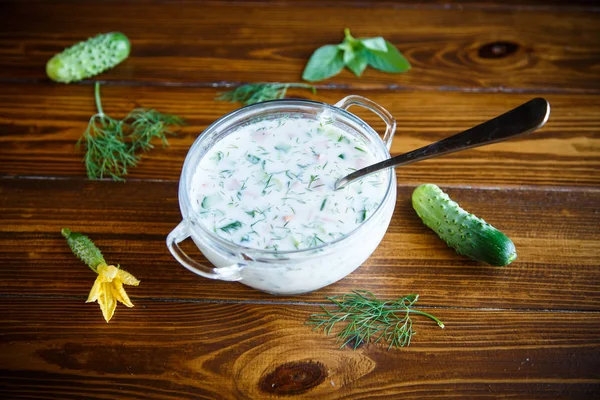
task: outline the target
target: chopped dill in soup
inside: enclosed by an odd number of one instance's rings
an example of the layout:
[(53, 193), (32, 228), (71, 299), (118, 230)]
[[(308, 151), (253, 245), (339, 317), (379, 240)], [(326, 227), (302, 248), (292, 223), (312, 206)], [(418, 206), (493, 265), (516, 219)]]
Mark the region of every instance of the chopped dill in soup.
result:
[(333, 124), (331, 120), (281, 117), (242, 126), (217, 142), (202, 158), (194, 175), (191, 190), (194, 210), (200, 223), (226, 240), (250, 248), (278, 251), (300, 250), (317, 247), (345, 236), (355, 229), (375, 212), (385, 195), (387, 180), (386, 173), (373, 174), (338, 191), (333, 190), (336, 180), (356, 170), (377, 162), (363, 138), (352, 135)]

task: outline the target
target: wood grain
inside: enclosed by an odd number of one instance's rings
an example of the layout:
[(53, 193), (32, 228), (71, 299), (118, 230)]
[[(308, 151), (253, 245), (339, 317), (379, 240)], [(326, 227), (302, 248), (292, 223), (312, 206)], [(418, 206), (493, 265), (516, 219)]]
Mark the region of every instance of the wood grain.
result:
[(581, 10), (516, 7), (497, 8), (492, 11), (475, 7), (397, 7), (392, 2), (374, 7), (355, 6), (330, 2), (320, 4), (315, 13), (315, 2), (297, 4), (290, 2), (265, 6), (253, 2), (211, 3), (206, 4), (140, 1), (103, 7), (101, 1), (78, 2), (76, 6), (70, 1), (37, 2), (31, 7), (26, 1), (2, 2), (0, 46), (0, 80), (46, 81), (44, 65), (51, 56), (72, 44), (107, 30), (123, 31), (131, 38), (132, 47), (130, 59), (101, 77), (108, 80), (158, 84), (208, 85), (219, 82), (278, 81), (298, 81), (309, 56), (320, 46), (341, 41), (344, 27), (352, 28), (356, 36), (382, 36), (395, 44), (409, 59), (413, 68), (408, 74), (392, 75), (368, 69), (360, 80), (347, 71), (326, 82), (354, 88), (418, 88), (422, 90), (485, 90), (489, 91), (544, 90), (599, 93), (600, 89), (598, 62), (600, 30), (596, 13)]
[[(54, 398), (121, 399), (235, 399), (290, 398), (349, 399), (380, 398), (495, 398), (507, 396), (520, 399), (545, 398), (549, 397), (591, 399), (600, 394), (600, 341), (597, 333), (600, 328), (600, 313), (482, 311), (463, 309), (438, 309), (431, 311), (448, 323), (443, 331), (426, 319), (414, 319), (414, 329), (418, 332), (409, 348), (388, 351), (382, 345), (365, 345), (354, 351), (348, 348), (339, 349), (334, 339), (312, 331), (303, 321), (318, 308), (313, 306), (167, 303), (151, 301), (138, 301), (133, 309), (118, 308), (114, 319), (106, 325), (95, 304), (84, 304), (80, 299), (10, 298), (0, 303), (0, 314), (2, 318), (0, 351), (3, 394), (12, 399)], [(267, 392), (260, 382), (279, 370), (279, 376)], [(293, 378), (299, 383), (295, 389), (286, 391), (283, 383)]]
[[(552, 108), (550, 120), (543, 129), (528, 137), (471, 150), (403, 167), (397, 170), (400, 183), (417, 184), (427, 181), (441, 184), (502, 186), (507, 185), (600, 186), (600, 136), (597, 128), (600, 124), (600, 95), (546, 94)], [(74, 145), (86, 127), (89, 117), (95, 112), (91, 86), (0, 84), (0, 175), (63, 176), (85, 177), (85, 169), (81, 161), (83, 156)], [(398, 128), (391, 152), (395, 155), (420, 147), (475, 125), (511, 109), (536, 96), (528, 94), (441, 93), (394, 91), (367, 91), (360, 93), (387, 108), (397, 118)], [(138, 167), (132, 170), (131, 177), (175, 180), (179, 178), (184, 158), (196, 137), (210, 124), (240, 105), (213, 101), (220, 89), (105, 86), (102, 90), (104, 110), (116, 118), (121, 118), (138, 105), (180, 115), (188, 121), (189, 126), (181, 130), (179, 137), (170, 139), (171, 147), (165, 150), (159, 148), (147, 154)], [(321, 90), (314, 96), (307, 91), (292, 91), (289, 96), (307, 97), (333, 104), (353, 91)], [(382, 132), (383, 124), (374, 114), (353, 106), (351, 110), (377, 129)]]
[[(497, 399), (600, 399), (600, 201), (600, 8), (595, 1), (475, 0), (346, 0), (239, 0), (50, 1), (0, 0), (0, 397), (10, 399), (366, 399)], [(489, 119), (538, 95), (548, 98), (553, 114), (544, 129), (523, 139), (472, 150), (398, 169), (398, 198), (393, 221), (380, 247), (362, 267), (341, 281), (317, 292), (295, 297), (273, 297), (240, 284), (203, 279), (182, 268), (166, 250), (165, 236), (180, 220), (176, 186), (184, 158), (191, 144), (209, 124), (240, 105), (213, 101), (217, 92), (228, 86), (257, 81), (298, 82), (309, 55), (320, 46), (341, 41), (346, 26), (357, 36), (383, 36), (398, 46), (414, 66), (410, 73), (393, 75), (368, 69), (359, 79), (347, 71), (319, 84), (317, 95), (295, 90), (290, 94), (333, 104), (348, 94), (362, 94), (390, 110), (399, 123), (392, 154), (409, 151)], [(64, 48), (96, 33), (123, 30), (132, 40), (132, 54), (123, 64), (101, 75), (104, 109), (117, 118), (139, 105), (183, 116), (189, 123), (165, 150), (158, 148), (147, 154), (125, 183), (87, 180), (76, 143), (94, 110), (91, 81), (70, 85), (52, 84), (44, 74), (45, 61)], [(410, 348), (387, 351), (384, 345), (367, 344), (354, 351), (304, 324), (326, 299), (358, 288), (372, 290), (379, 298), (392, 299), (411, 293), (420, 293), (418, 306), (445, 321), (444, 331), (428, 319), (414, 318), (416, 334)], [(426, 181), (438, 184), (465, 208), (504, 231), (515, 242), (519, 257), (512, 265), (497, 269), (460, 257), (421, 223), (409, 204), (413, 187)], [(119, 306), (110, 324), (105, 323), (97, 304), (84, 304), (95, 275), (73, 256), (59, 232), (64, 226), (90, 235), (108, 258), (141, 279), (141, 286), (128, 289), (135, 308)], [(350, 109), (379, 131), (384, 124), (366, 110)], [(188, 240), (184, 249), (203, 260)]]
[[(559, 0), (548, 0), (544, 1), (536, 0), (507, 0), (500, 2), (492, 0), (371, 0), (367, 3), (360, 0), (349, 0), (344, 3), (349, 7), (356, 7), (360, 8), (373, 7), (379, 7), (404, 9), (408, 8), (429, 9), (433, 9), (437, 8), (444, 9), (509, 9), (513, 10), (524, 9), (532, 9), (559, 12), (570, 9), (575, 10), (591, 12), (597, 11), (597, 2), (594, 0), (575, 0), (567, 2)], [(211, 2), (215, 4), (250, 3), (256, 5), (283, 6), (298, 5), (315, 7), (319, 7), (336, 5), (336, 0), (216, 0), (209, 0), (204, 3)], [(185, 0), (180, 0), (180, 3), (187, 1)], [(186, 0), (189, 2), (193, 2), (193, 0)]]
[(512, 264), (503, 268), (494, 268), (466, 259), (447, 247), (436, 235), (422, 224), (410, 205), (411, 186), (400, 186), (393, 221), (380, 247), (360, 269), (334, 285), (310, 294), (288, 298), (267, 295), (236, 283), (209, 280), (199, 277), (184, 269), (172, 258), (165, 245), (166, 236), (181, 220), (177, 197), (177, 184), (173, 182), (91, 182), (67, 180), (0, 179), (0, 212), (3, 220), (0, 229), (0, 294), (86, 296), (93, 282), (94, 275), (71, 254), (59, 231), (65, 227), (88, 234), (103, 251), (109, 262), (118, 263), (144, 282), (129, 292), (132, 298), (248, 300), (320, 302), (328, 295), (342, 294), (357, 288), (369, 290), (384, 298), (395, 298), (411, 293), (420, 293), (423, 304), (441, 306), (556, 309), (600, 310), (600, 271), (597, 267), (600, 251), (596, 228), (600, 225), (600, 191), (447, 189), (448, 193), (463, 206), (505, 232), (515, 243), (520, 257)]
[[(536, 0), (507, 0), (500, 2), (492, 0), (371, 0), (367, 3), (360, 0), (349, 0), (344, 3), (354, 7), (392, 7), (401, 9), (406, 8), (431, 9), (431, 8), (454, 9), (508, 9), (512, 10), (527, 9), (543, 10), (555, 12), (560, 12), (568, 9), (591, 12), (597, 11), (597, 2), (594, 0), (578, 0), (566, 2), (559, 0), (548, 0), (544, 1)], [(315, 7), (326, 5), (332, 6), (337, 2), (334, 0), (325, 1), (321, 0), (253, 0), (255, 4), (267, 4), (271, 5), (276, 4), (286, 5), (295, 4), (309, 5)]]

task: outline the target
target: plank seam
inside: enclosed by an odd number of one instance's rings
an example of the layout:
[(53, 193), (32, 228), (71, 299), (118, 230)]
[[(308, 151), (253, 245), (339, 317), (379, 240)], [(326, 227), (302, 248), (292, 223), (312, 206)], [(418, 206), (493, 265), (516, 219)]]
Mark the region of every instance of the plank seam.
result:
[[(450, 92), (476, 93), (534, 94), (600, 94), (600, 89), (582, 88), (548, 88), (544, 87), (534, 88), (514, 88), (502, 86), (488, 87), (431, 86), (408, 86), (396, 84), (392, 84), (381, 86), (377, 84), (368, 84), (356, 86), (345, 84), (315, 84), (316, 90), (350, 90), (354, 92), (371, 91), (369, 92), (405, 91)], [(235, 88), (250, 82), (225, 81), (213, 82), (185, 82), (151, 81), (107, 80), (98, 80), (103, 86), (157, 87), (200, 88), (220, 88), (224, 89)], [(11, 84), (23, 84), (56, 85), (48, 79), (26, 78), (0, 78), (0, 83)], [(75, 85), (92, 86), (97, 80), (84, 80), (70, 84)]]
[[(503, 4), (447, 2), (441, 3), (403, 2), (377, 1), (345, 1), (344, 7), (360, 9), (366, 8), (404, 10), (438, 10), (461, 11), (467, 10), (496, 11), (504, 11), (553, 12), (559, 13), (568, 12), (600, 12), (600, 7), (588, 5), (561, 5), (517, 4)], [(305, 1), (288, 1), (232, 0), (228, 1), (208, 0), (204, 5), (215, 6), (255, 7), (258, 6), (287, 7), (292, 4), (296, 7), (329, 8), (338, 8), (340, 3), (328, 1), (323, 2)]]
[[(303, 306), (331, 306), (331, 302), (317, 302), (272, 300), (251, 300), (203, 299), (163, 298), (149, 297), (131, 297), (132, 301), (147, 301), (160, 303), (221, 304), (258, 305), (280, 305)], [(439, 310), (449, 310), (490, 311), (500, 312), (504, 311), (525, 312), (560, 313), (599, 313), (600, 309), (596, 310), (551, 309), (521, 308), (478, 307), (438, 306), (419, 305), (418, 309)], [(60, 295), (11, 294), (0, 294), (0, 298), (35, 299), (86, 300), (88, 296)]]

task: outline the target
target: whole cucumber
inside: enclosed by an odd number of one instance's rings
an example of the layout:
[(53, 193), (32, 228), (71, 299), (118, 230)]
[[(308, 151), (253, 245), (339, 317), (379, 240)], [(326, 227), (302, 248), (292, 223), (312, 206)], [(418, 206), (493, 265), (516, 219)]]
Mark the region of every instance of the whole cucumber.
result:
[(47, 63), (46, 68), (46, 72), (49, 78), (57, 82), (68, 83), (85, 79), (96, 75), (115, 66), (127, 58), (130, 52), (130, 43), (128, 38), (124, 34), (117, 32), (110, 32), (112, 33), (101, 34), (72, 46), (51, 58)]
[(424, 184), (417, 187), (412, 194), (412, 203), (413, 207), (426, 226), (433, 230), (451, 247), (459, 253), (475, 260), (480, 261), (496, 266), (504, 266), (509, 264), (517, 258), (516, 250), (512, 241), (503, 233), (481, 219), (465, 211), (435, 184)]
[(101, 252), (87, 236), (77, 232), (73, 232), (67, 228), (63, 228), (61, 231), (62, 236), (66, 238), (69, 245), (73, 253), (77, 256), (93, 270), (96, 271), (99, 265), (106, 265), (106, 262)]

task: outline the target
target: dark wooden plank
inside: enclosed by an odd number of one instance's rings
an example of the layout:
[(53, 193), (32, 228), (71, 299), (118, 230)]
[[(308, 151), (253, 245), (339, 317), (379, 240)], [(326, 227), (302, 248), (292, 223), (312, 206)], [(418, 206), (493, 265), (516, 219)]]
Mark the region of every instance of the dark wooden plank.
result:
[[(451, 8), (463, 9), (481, 8), (488, 9), (539, 9), (552, 10), (558, 12), (567, 9), (584, 10), (592, 12), (597, 9), (597, 0), (576, 0), (566, 2), (562, 0), (507, 0), (503, 1), (493, 0), (346, 0), (345, 5), (349, 7), (381, 7), (406, 8), (417, 8), (421, 9), (434, 8), (453, 9)], [(214, 4), (251, 3), (257, 5), (276, 5), (280, 6), (299, 5), (317, 7), (337, 5), (335, 0), (222, 0), (208, 0)]]
[[(345, 3), (354, 7), (367, 7), (378, 6), (400, 8), (420, 8), (469, 9), (479, 8), (488, 9), (523, 9), (550, 10), (558, 12), (566, 9), (583, 10), (591, 12), (597, 10), (597, 0), (578, 0), (565, 2), (564, 0), (507, 0), (503, 1), (493, 0), (424, 0), (420, 1), (406, 0), (350, 0)], [(309, 4), (316, 7), (320, 4), (335, 4), (335, 0), (330, 1), (314, 0), (256, 0), (257, 4), (261, 3), (272, 4), (285, 4), (296, 3)]]
[(298, 81), (311, 53), (320, 46), (341, 41), (343, 28), (350, 27), (357, 36), (383, 36), (397, 45), (414, 66), (410, 73), (394, 75), (369, 70), (359, 80), (347, 70), (326, 83), (362, 88), (406, 87), (424, 89), (462, 90), (482, 89), (494, 91), (546, 89), (568, 91), (600, 92), (600, 81), (597, 67), (600, 51), (598, 14), (584, 10), (521, 8), (498, 8), (493, 10), (465, 7), (397, 7), (393, 4), (374, 7), (355, 7), (329, 2), (315, 8), (314, 3), (268, 5), (244, 2), (207, 4), (142, 1), (124, 3), (52, 1), (32, 4), (16, 1), (4, 3), (0, 19), (0, 80), (45, 80), (45, 63), (52, 55), (65, 47), (95, 34), (109, 30), (123, 30), (132, 40), (132, 53), (128, 61), (100, 77), (107, 80), (198, 85), (220, 82), (273, 81)]
[(196, 276), (182, 267), (172, 258), (165, 245), (165, 237), (181, 219), (177, 199), (177, 184), (173, 182), (130, 182), (124, 183), (59, 180), (1, 179), (0, 184), (0, 293), (15, 295), (65, 295), (85, 298), (93, 283), (95, 275), (71, 254), (59, 232), (64, 226), (90, 235), (104, 252), (108, 262), (117, 263), (141, 279), (143, 284), (130, 290), (132, 298), (248, 300), (277, 301), (281, 300), (319, 302), (326, 296), (346, 293), (353, 289), (371, 290), (386, 298), (395, 298), (411, 293), (419, 293), (426, 305), (444, 306), (592, 310), (600, 310), (600, 247), (597, 228), (600, 224), (600, 191), (575, 191), (447, 189), (448, 193), (465, 207), (505, 232), (515, 243), (520, 258), (505, 268), (494, 268), (463, 258), (450, 249), (417, 218), (410, 204), (411, 186), (400, 187), (393, 221), (380, 247), (360, 269), (334, 285), (310, 294), (288, 298), (276, 297), (259, 292), (240, 284), (209, 280)]
[[(409, 348), (388, 351), (382, 345), (366, 345), (355, 351), (348, 348), (339, 349), (334, 340), (310, 329), (303, 321), (318, 308), (306, 306), (171, 303), (139, 301), (134, 309), (118, 309), (115, 318), (108, 325), (103, 321), (96, 305), (84, 304), (78, 299), (10, 299), (1, 301), (0, 386), (4, 395), (11, 399), (60, 398), (112, 399), (118, 393), (119, 399), (239, 399), (284, 398), (303, 393), (303, 397), (325, 399), (401, 398), (406, 399), (439, 398), (564, 398), (593, 399), (600, 393), (600, 313), (487, 311), (438, 309), (434, 311), (448, 324), (443, 331), (425, 319), (414, 319), (414, 329), (418, 332)], [(270, 381), (265, 377), (287, 368), (282, 377), (295, 376), (296, 390), (286, 394), (281, 387), (284, 379)]]
[[(542, 130), (526, 138), (475, 149), (403, 167), (398, 170), (399, 181), (414, 184), (427, 181), (456, 185), (509, 185), (600, 186), (600, 144), (598, 128), (600, 124), (600, 96), (547, 94), (553, 110), (550, 120)], [(75, 143), (85, 129), (88, 119), (95, 111), (91, 86), (0, 84), (0, 175), (64, 176), (85, 177), (85, 169), (81, 161), (83, 155), (75, 149)], [(506, 111), (535, 96), (526, 94), (440, 93), (394, 91), (390, 92), (368, 91), (361, 93), (387, 108), (398, 120), (398, 128), (391, 153), (399, 154), (441, 139)], [(102, 89), (105, 112), (115, 117), (122, 117), (137, 104), (180, 115), (188, 120), (189, 126), (181, 130), (180, 137), (171, 139), (172, 146), (167, 150), (157, 149), (146, 155), (138, 167), (130, 172), (132, 178), (178, 179), (186, 153), (196, 137), (212, 122), (240, 105), (213, 101), (220, 89), (136, 87), (107, 86)], [(313, 99), (333, 103), (353, 92), (321, 89)], [(383, 125), (374, 114), (356, 107), (351, 109), (379, 130)], [(294, 91), (291, 96), (311, 96), (308, 91)]]

